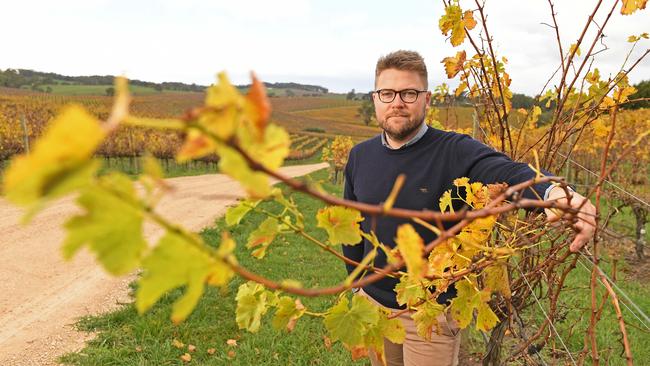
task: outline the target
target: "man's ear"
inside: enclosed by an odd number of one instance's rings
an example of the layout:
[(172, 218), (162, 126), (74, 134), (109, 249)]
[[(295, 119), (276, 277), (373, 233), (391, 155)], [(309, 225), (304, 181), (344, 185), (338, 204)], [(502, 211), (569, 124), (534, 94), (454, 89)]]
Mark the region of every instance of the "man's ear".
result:
[(431, 104), (431, 101), (432, 95), (431, 91), (427, 91), (426, 96), (426, 104), (428, 108)]

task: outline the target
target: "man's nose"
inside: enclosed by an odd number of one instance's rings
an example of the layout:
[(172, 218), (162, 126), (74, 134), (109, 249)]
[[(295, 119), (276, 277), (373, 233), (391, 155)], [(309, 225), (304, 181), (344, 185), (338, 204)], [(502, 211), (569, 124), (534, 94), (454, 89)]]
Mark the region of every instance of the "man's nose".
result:
[(391, 107), (395, 107), (397, 108), (401, 107), (405, 107), (406, 103), (402, 100), (401, 95), (398, 93), (396, 93), (395, 97), (391, 103), (390, 104)]

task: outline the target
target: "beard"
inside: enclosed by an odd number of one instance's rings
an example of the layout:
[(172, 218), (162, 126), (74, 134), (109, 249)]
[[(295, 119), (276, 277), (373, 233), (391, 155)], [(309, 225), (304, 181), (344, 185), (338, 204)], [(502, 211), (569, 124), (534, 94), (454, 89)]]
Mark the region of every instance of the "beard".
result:
[(424, 112), (412, 115), (405, 112), (396, 111), (386, 115), (383, 120), (378, 120), (379, 125), (392, 140), (402, 141), (410, 135), (419, 129), (424, 119)]

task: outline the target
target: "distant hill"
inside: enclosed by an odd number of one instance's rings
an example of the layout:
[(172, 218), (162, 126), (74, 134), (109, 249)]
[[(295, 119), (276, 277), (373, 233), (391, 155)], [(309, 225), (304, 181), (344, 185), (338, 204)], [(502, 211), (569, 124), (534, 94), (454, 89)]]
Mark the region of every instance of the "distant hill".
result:
[[(53, 73), (22, 69), (0, 70), (0, 87), (21, 89), (47, 93), (69, 95), (106, 95), (111, 93), (114, 77), (113, 75), (69, 76)], [(188, 84), (180, 82), (167, 82), (157, 83), (133, 79), (129, 79), (131, 90), (134, 94), (150, 94), (164, 92), (203, 92), (208, 86), (195, 84)], [(307, 85), (290, 82), (279, 82), (277, 83), (264, 83), (270, 96), (319, 96), (328, 93), (328, 89), (317, 85)], [(246, 91), (251, 85), (236, 85), (240, 90)]]

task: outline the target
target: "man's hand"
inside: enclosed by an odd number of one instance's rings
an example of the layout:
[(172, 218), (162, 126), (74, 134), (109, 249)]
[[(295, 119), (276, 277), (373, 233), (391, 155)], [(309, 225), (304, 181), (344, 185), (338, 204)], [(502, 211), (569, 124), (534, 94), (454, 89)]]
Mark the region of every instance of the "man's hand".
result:
[[(575, 209), (579, 209), (579, 212), (576, 216), (577, 220), (573, 226), (578, 231), (569, 249), (573, 252), (579, 251), (583, 246), (589, 242), (594, 235), (596, 226), (595, 218), (596, 214), (595, 206), (585, 197), (575, 192), (571, 192), (570, 206)], [(555, 201), (566, 204), (567, 200), (565, 192), (560, 186), (557, 186), (548, 193), (547, 201)], [(560, 220), (562, 212), (558, 209), (545, 209), (548, 222), (555, 222)]]

